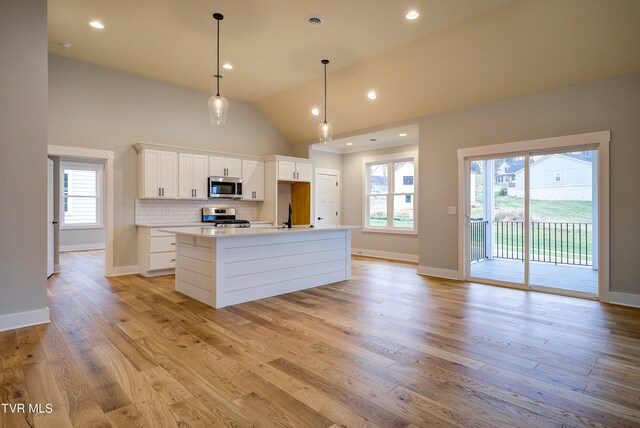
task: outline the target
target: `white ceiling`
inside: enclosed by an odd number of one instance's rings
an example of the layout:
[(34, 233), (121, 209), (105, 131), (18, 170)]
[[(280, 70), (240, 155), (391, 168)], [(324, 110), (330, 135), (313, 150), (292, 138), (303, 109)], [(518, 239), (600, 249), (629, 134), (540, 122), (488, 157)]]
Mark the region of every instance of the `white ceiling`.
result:
[[(640, 0), (220, 0), (49, 0), (49, 49), (51, 53), (210, 92), (214, 89), (216, 23), (211, 14), (217, 11), (226, 15), (221, 24), (221, 61), (234, 64), (233, 71), (222, 70), (222, 96), (253, 102), (291, 143), (315, 140), (319, 118), (310, 114), (311, 107), (322, 107), (322, 58), (328, 58), (328, 119), (338, 137), (426, 115), (480, 104), (639, 70)], [(315, 14), (325, 17), (324, 25), (310, 27), (304, 18)], [(403, 18), (408, 10), (417, 9), (422, 15), (413, 22)], [(96, 31), (87, 24), (93, 19), (102, 21), (106, 29)], [(367, 100), (365, 93), (373, 88), (379, 93), (376, 101)], [(68, 41), (74, 46), (67, 51), (58, 43)]]
[[(52, 53), (201, 90), (212, 91), (214, 87), (216, 26), (211, 13), (220, 11), (225, 17), (221, 24), (221, 61), (233, 63), (232, 71), (223, 70), (222, 94), (228, 98), (256, 101), (274, 93), (308, 81), (322, 75), (321, 58), (330, 58), (329, 72), (343, 68), (385, 51), (473, 18), (512, 1), (507, 0), (256, 0), (49, 0), (49, 49)], [(317, 27), (308, 26), (305, 19), (311, 15), (322, 15), (326, 23)], [(420, 10), (419, 20), (409, 21), (403, 18), (409, 9)], [(106, 27), (102, 30), (92, 29), (87, 23), (99, 19)], [(74, 45), (68, 50), (64, 49), (59, 43), (64, 41)]]
[[(400, 127), (382, 130), (374, 132), (342, 138), (334, 139), (330, 142), (326, 144), (317, 143), (310, 146), (313, 150), (337, 153), (350, 153), (363, 151), (390, 147), (401, 146), (418, 143), (418, 136), (419, 128), (417, 124), (413, 124)], [(406, 136), (401, 136), (401, 134), (406, 134)]]

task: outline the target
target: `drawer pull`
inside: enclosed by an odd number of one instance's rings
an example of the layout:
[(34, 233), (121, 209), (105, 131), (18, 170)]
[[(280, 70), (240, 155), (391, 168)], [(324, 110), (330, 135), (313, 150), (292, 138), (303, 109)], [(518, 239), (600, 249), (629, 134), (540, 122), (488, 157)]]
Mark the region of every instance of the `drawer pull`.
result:
[(174, 258), (170, 260), (173, 262), (174, 262), (177, 260)]
[(174, 246), (177, 244), (174, 242), (170, 244), (173, 246)]

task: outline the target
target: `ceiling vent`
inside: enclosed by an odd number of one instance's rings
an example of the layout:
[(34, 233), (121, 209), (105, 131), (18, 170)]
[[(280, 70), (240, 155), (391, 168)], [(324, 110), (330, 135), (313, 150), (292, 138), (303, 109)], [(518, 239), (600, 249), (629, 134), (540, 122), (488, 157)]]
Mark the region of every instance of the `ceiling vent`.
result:
[(320, 16), (317, 16), (313, 15), (306, 18), (307, 25), (308, 24), (312, 26), (318, 26), (323, 24), (324, 20), (324, 18)]

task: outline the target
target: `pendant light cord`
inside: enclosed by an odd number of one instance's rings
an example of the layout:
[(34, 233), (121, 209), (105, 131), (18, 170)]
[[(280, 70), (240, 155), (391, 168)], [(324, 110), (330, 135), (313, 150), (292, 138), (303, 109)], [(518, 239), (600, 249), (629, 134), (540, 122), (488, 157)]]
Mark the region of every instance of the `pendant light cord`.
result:
[(327, 84), (326, 71), (327, 65), (325, 62), (324, 67), (324, 102), (325, 106), (324, 119), (325, 124), (327, 121)]
[(220, 78), (219, 66), (220, 60), (220, 20), (216, 18), (217, 22), (217, 72), (216, 76), (217, 80), (217, 95), (215, 96), (220, 96), (219, 86)]

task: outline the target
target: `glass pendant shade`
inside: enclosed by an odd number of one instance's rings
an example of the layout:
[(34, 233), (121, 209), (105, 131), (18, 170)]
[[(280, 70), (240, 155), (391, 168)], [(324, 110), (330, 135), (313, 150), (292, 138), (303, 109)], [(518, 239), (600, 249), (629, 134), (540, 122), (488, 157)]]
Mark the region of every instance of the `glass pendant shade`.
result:
[(324, 144), (326, 144), (330, 142), (332, 138), (333, 128), (333, 126), (325, 121), (318, 126), (319, 138), (320, 142)]
[(223, 78), (220, 74), (220, 21), (225, 17), (220, 13), (214, 13), (213, 16), (217, 23), (217, 71), (214, 76), (216, 79), (216, 95), (211, 97), (208, 102), (208, 107), (211, 123), (215, 125), (221, 125), (225, 123), (228, 109), (228, 101), (220, 95), (220, 78)]
[(219, 95), (211, 97), (208, 102), (208, 106), (210, 117), (211, 123), (217, 125), (221, 125), (225, 123), (228, 109), (228, 101), (223, 97)]

